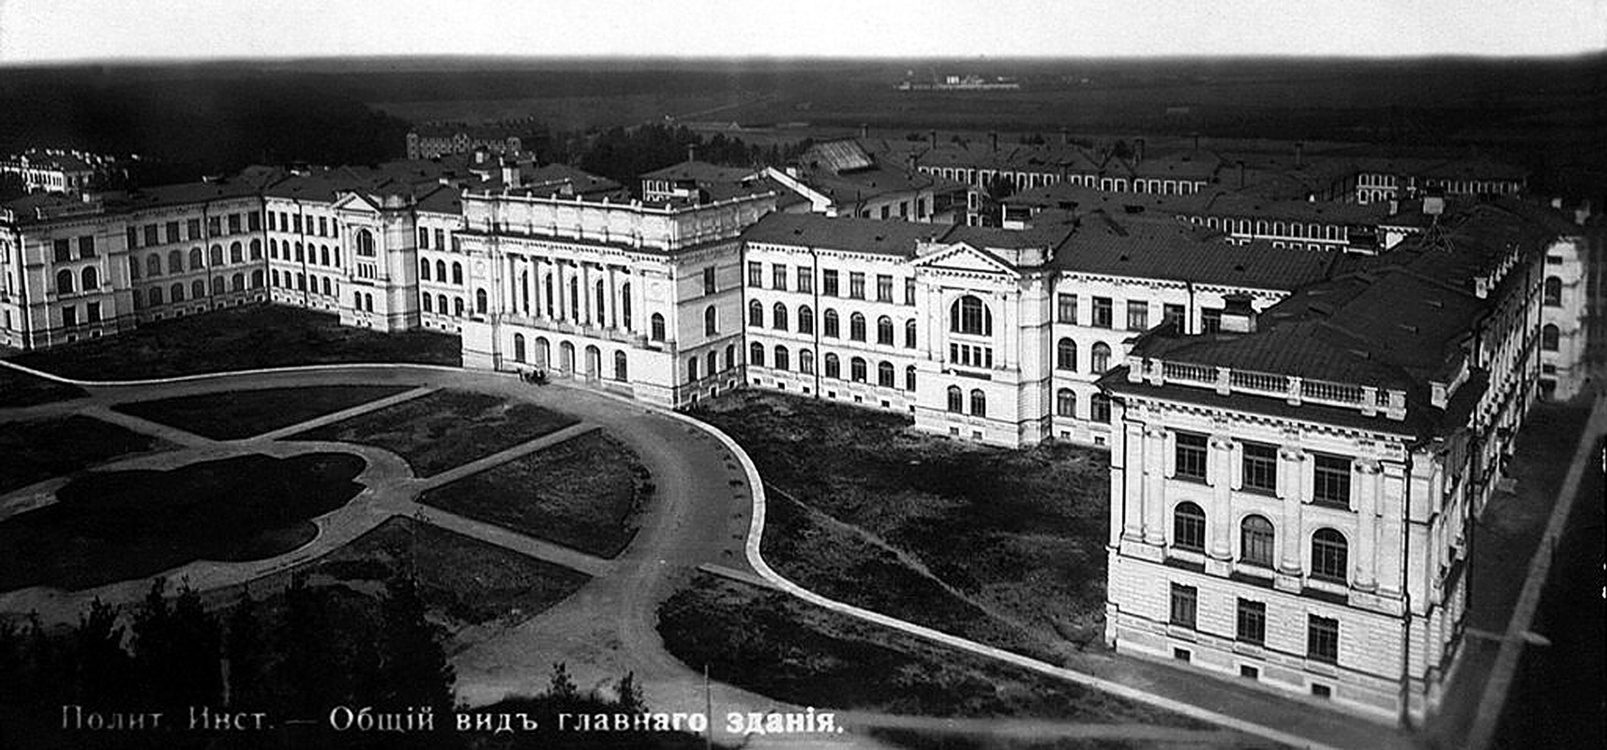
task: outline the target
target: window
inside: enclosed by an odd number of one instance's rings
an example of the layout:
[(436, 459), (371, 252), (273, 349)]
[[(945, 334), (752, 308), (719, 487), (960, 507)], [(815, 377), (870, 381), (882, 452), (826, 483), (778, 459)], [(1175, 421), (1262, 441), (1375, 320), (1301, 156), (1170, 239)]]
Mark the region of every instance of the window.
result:
[(836, 311), (832, 309), (828, 309), (824, 312), (823, 321), (823, 335), (827, 337), (835, 338), (839, 337), (839, 317)]
[[(356, 252), (359, 257), (375, 257), (376, 253), (373, 235), (368, 229), (363, 229), (358, 232), (356, 240)], [(461, 266), (455, 265), (456, 275), (455, 273), (454, 283), (461, 283)]]
[(54, 262), (67, 262), (72, 260), (70, 240), (63, 238), (54, 240), (53, 245)]
[(1076, 397), (1073, 391), (1069, 389), (1059, 389), (1056, 394), (1056, 416), (1072, 418), (1076, 417)]
[(1277, 473), (1278, 451), (1275, 446), (1247, 442), (1242, 444), (1242, 488), (1249, 491), (1267, 494), (1275, 494), (1277, 486)]
[(763, 327), (763, 306), (759, 301), (754, 300), (749, 302), (748, 311), (748, 325), (751, 327)]
[(893, 279), (891, 275), (877, 275), (877, 301), (882, 302), (893, 302)]
[(835, 270), (822, 270), (822, 295), (834, 297), (839, 296), (838, 272)]
[[(445, 233), (443, 229), (439, 228), (435, 228), (433, 231), (434, 237), (434, 244), (437, 249), (445, 249), (446, 245), (445, 240)], [(338, 235), (338, 230), (334, 230), (331, 234)]]
[(132, 250), (139, 246), (138, 238), (139, 239), (137, 228), (133, 227), (128, 227), (126, 230), (126, 239), (125, 243), (128, 249)]
[(764, 365), (764, 346), (757, 342), (753, 342), (750, 347), (748, 363), (750, 366), (761, 367)]
[(912, 306), (916, 304), (916, 286), (914, 278), (907, 278), (904, 283), (904, 304)]
[(1560, 346), (1560, 329), (1554, 324), (1547, 324), (1542, 328), (1541, 345), (1542, 350), (1547, 351), (1558, 351)]
[(1221, 330), (1221, 322), (1222, 310), (1214, 308), (1205, 308), (1201, 310), (1201, 327), (1202, 333), (1209, 334), (1219, 333)]
[(159, 287), (153, 287), (148, 291), (149, 303), (152, 306), (161, 306), (163, 303), (163, 290)]
[(186, 238), (190, 240), (195, 240), (201, 238), (201, 225), (199, 219), (188, 219), (186, 225)]
[(947, 411), (954, 413), (963, 413), (963, 394), (961, 389), (956, 386), (950, 386), (947, 390)]
[(630, 330), (632, 326), (631, 287), (630, 283), (623, 283), (620, 288), (620, 302), (618, 307), (620, 318), (620, 322), (623, 328)]
[(58, 295), (62, 295), (71, 294), (74, 290), (75, 277), (71, 270), (67, 269), (62, 269), (56, 273), (56, 291)]
[(420, 279), (426, 281), (431, 280), (431, 263), (426, 259), (421, 260), (420, 269)]
[(627, 356), (624, 351), (616, 351), (614, 355), (614, 371), (615, 379), (622, 382), (628, 380), (628, 371)]
[(233, 263), (238, 263), (244, 260), (243, 246), (239, 241), (231, 243), (229, 260)]
[(1056, 322), (1070, 324), (1077, 324), (1077, 294), (1057, 294), (1057, 309)]
[(704, 309), (704, 323), (705, 335), (709, 336), (716, 335), (718, 331), (717, 308), (711, 304)]
[(777, 345), (774, 349), (774, 358), (773, 365), (775, 369), (784, 371), (790, 369), (789, 353), (785, 347)]
[(878, 328), (877, 343), (881, 345), (892, 346), (894, 343), (894, 330), (893, 323), (890, 317), (882, 316), (878, 320)]
[(1543, 297), (1543, 305), (1548, 306), (1557, 307), (1561, 306), (1562, 282), (1560, 278), (1556, 277), (1547, 277), (1544, 282)]
[(787, 310), (784, 304), (778, 302), (773, 305), (772, 312), (772, 326), (774, 329), (784, 331), (788, 329), (788, 315)]
[[(461, 263), (454, 262), (451, 267), (452, 284), (463, 285), (463, 269)], [(571, 276), (571, 299), (578, 309), (578, 291), (575, 286), (579, 278)], [(579, 318), (578, 313), (572, 317)], [(359, 251), (359, 255), (363, 254)]]
[[(421, 226), (418, 230), (418, 245), (419, 249), (429, 249), (429, 229)], [(522, 336), (516, 335), (515, 339), (516, 349), (522, 348), (518, 346), (522, 341)], [(520, 361), (523, 361), (521, 357)]]
[[(207, 219), (207, 237), (214, 237), (222, 234), (221, 228), (222, 226), (221, 217), (214, 216)], [(299, 223), (299, 215), (297, 218)]]
[(78, 244), (80, 258), (92, 258), (96, 256), (95, 236), (91, 235), (80, 236)]
[(255, 239), (255, 238), (250, 241), (249, 250), (249, 256), (251, 260), (262, 260), (262, 247), (260, 239)]
[(238, 214), (230, 214), (227, 218), (228, 229), (230, 234), (235, 234), (241, 232), (241, 216)]
[(905, 390), (912, 392), (916, 390), (916, 368), (912, 365), (906, 367), (905, 374)]
[(1175, 325), (1181, 333), (1185, 327), (1185, 313), (1184, 306), (1180, 304), (1172, 304), (1168, 303), (1163, 305), (1163, 322)]
[(986, 397), (984, 392), (979, 389), (974, 389), (969, 393), (970, 411), (971, 415), (977, 417), (986, 417)]
[(433, 312), (433, 299), (431, 295), (427, 294), (421, 295), (422, 308), (424, 312)]
[(1111, 419), (1110, 398), (1102, 392), (1097, 392), (1090, 397), (1090, 421), (1098, 423), (1108, 424)]
[(813, 293), (813, 276), (808, 267), (799, 266), (796, 273), (797, 283), (797, 291), (803, 293)]
[(799, 307), (797, 314), (797, 332), (804, 334), (812, 334), (814, 330), (814, 322), (812, 309), (807, 304)]
[(800, 349), (798, 353), (799, 365), (799, 372), (806, 374), (814, 374), (814, 359), (813, 352), (808, 349)]
[(262, 227), (262, 217), (260, 212), (254, 210), (247, 214), (248, 222), (248, 229), (251, 231), (260, 231)]
[(905, 334), (904, 347), (913, 349), (917, 347), (917, 325), (915, 319), (909, 319), (905, 325)]
[(763, 269), (762, 264), (756, 261), (750, 261), (747, 265), (747, 282), (749, 287), (754, 288), (763, 288)]
[(831, 378), (840, 378), (840, 361), (836, 354), (832, 353), (825, 354), (824, 362), (825, 376)]
[(90, 291), (98, 289), (98, 271), (93, 265), (82, 269), (81, 282), (81, 288), (85, 291)]
[(1127, 306), (1127, 329), (1131, 331), (1143, 331), (1149, 329), (1148, 318), (1149, 307), (1147, 302), (1139, 301), (1128, 301)]
[(788, 286), (787, 283), (787, 276), (788, 270), (786, 266), (782, 264), (773, 264), (772, 269), (772, 288), (778, 290), (786, 290)]
[(855, 312), (850, 316), (850, 331), (849, 336), (851, 340), (864, 342), (866, 339), (866, 320), (862, 314)]
[(162, 272), (161, 256), (154, 253), (146, 258), (146, 268), (147, 276), (159, 276)]
[(174, 283), (170, 289), (170, 298), (175, 303), (181, 302), (185, 299), (184, 289), (184, 285), (181, 283)]
[(950, 323), (952, 332), (971, 335), (992, 335), (991, 313), (978, 297), (971, 295), (964, 295), (951, 304)]
[(1350, 501), (1350, 476), (1351, 462), (1348, 458), (1319, 454), (1314, 454), (1314, 471), (1312, 497), (1314, 502), (1329, 505), (1348, 508)]
[(1180, 549), (1203, 553), (1205, 542), (1206, 518), (1201, 507), (1192, 502), (1182, 502), (1177, 505), (1174, 512), (1173, 546)]
[(687, 359), (687, 378), (689, 383), (697, 381), (699, 377), (698, 373), (699, 369), (699, 362), (698, 357), (694, 356)]
[(851, 358), (850, 367), (850, 379), (854, 382), (862, 383), (867, 381), (868, 372), (867, 363), (862, 357), (856, 357)]
[(180, 224), (174, 220), (173, 222), (167, 222), (164, 226), (164, 231), (165, 241), (169, 243), (181, 242)]
[(896, 372), (894, 367), (890, 362), (883, 361), (878, 366), (878, 386), (891, 388), (896, 386)]
[(77, 310), (75, 306), (69, 305), (61, 308), (61, 314), (63, 326), (70, 328), (78, 325)]
[(197, 247), (189, 250), (189, 267), (191, 271), (203, 268), (203, 258), (201, 249)]
[(1240, 561), (1249, 564), (1264, 567), (1272, 567), (1274, 550), (1275, 534), (1273, 525), (1264, 517), (1257, 515), (1249, 515), (1241, 522)]
[(1175, 464), (1174, 477), (1202, 482), (1206, 481), (1208, 439), (1205, 435), (1179, 432), (1175, 434)]
[(1313, 534), (1311, 542), (1311, 575), (1316, 578), (1343, 583), (1347, 581), (1348, 545), (1342, 534), (1332, 528), (1323, 528)]
[(652, 340), (661, 342), (665, 340), (665, 322), (662, 314), (654, 313), (650, 319), (650, 335)]
[(1339, 624), (1337, 619), (1326, 618), (1315, 615), (1308, 615), (1308, 647), (1307, 658), (1336, 665), (1338, 654)]
[(1237, 603), (1237, 616), (1236, 637), (1238, 641), (1264, 646), (1266, 625), (1266, 606), (1264, 602), (1252, 601), (1240, 598)]
[(1056, 368), (1074, 373), (1077, 369), (1077, 345), (1071, 338), (1060, 338), (1057, 344), (1056, 351)]
[(143, 236), (144, 244), (148, 246), (159, 244), (158, 229), (160, 228), (154, 224), (143, 226)]
[(1197, 603), (1198, 595), (1196, 587), (1172, 583), (1170, 599), (1170, 624), (1191, 629), (1196, 628), (1197, 614)]
[(1095, 296), (1092, 300), (1092, 315), (1090, 324), (1095, 327), (1108, 328), (1113, 328), (1113, 301), (1109, 298)]
[(1101, 342), (1094, 344), (1091, 350), (1090, 372), (1094, 374), (1101, 374), (1108, 370), (1110, 365), (1111, 349), (1107, 344)]
[(853, 299), (865, 299), (866, 292), (865, 283), (866, 283), (865, 274), (861, 272), (850, 272), (850, 282), (849, 297)]
[[(717, 352), (710, 350), (706, 356), (706, 361), (708, 373), (712, 375), (720, 371), (718, 367), (718, 359)], [(727, 347), (728, 351), (732, 347)], [(731, 369), (729, 367), (725, 369)]]
[(488, 293), (483, 289), (477, 289), (475, 295), (476, 302), (475, 305), (476, 312), (480, 314), (486, 314), (488, 311)]

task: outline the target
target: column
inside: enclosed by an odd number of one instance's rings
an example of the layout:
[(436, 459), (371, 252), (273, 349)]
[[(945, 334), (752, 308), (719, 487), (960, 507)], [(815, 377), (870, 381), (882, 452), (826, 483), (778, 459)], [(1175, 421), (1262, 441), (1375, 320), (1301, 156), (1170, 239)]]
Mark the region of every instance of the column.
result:
[(1309, 463), (1305, 454), (1297, 448), (1285, 448), (1279, 450), (1278, 482), (1279, 488), (1278, 496), (1283, 500), (1283, 521), (1278, 531), (1282, 553), (1278, 571), (1288, 575), (1299, 576), (1303, 569), (1301, 558), (1301, 543), (1302, 505), (1305, 493), (1302, 480), (1304, 464)]
[(1232, 553), (1230, 532), (1233, 526), (1231, 508), (1231, 462), (1233, 443), (1227, 436), (1212, 436), (1209, 442), (1210, 448), (1208, 474), (1212, 492), (1211, 509), (1208, 518), (1208, 548), (1210, 556), (1222, 560), (1231, 560)]
[(560, 259), (554, 262), (553, 276), (555, 291), (555, 295), (557, 299), (556, 310), (556, 318), (560, 321), (569, 321), (567, 280), (564, 269), (566, 264)]
[(619, 329), (619, 317), (618, 313), (619, 303), (619, 292), (616, 266), (610, 265), (607, 269), (607, 286), (609, 298), (607, 328), (614, 329)]
[(539, 255), (530, 257), (533, 309), (533, 317), (545, 317), (544, 294), (542, 279), (542, 260)]
[(1165, 463), (1165, 449), (1167, 431), (1159, 427), (1151, 427), (1146, 430), (1144, 470), (1146, 487), (1143, 498), (1144, 512), (1144, 542), (1158, 547), (1165, 545), (1165, 475), (1162, 469)]
[(1125, 426), (1125, 440), (1126, 454), (1124, 458), (1124, 485), (1122, 489), (1123, 517), (1122, 538), (1136, 541), (1142, 539), (1145, 527), (1143, 516), (1145, 479), (1147, 470), (1144, 428), (1142, 424), (1128, 422)]
[(1381, 474), (1378, 462), (1373, 460), (1359, 460), (1353, 463), (1353, 480), (1357, 485), (1357, 499), (1359, 507), (1358, 541), (1354, 567), (1356, 587), (1369, 590), (1375, 588), (1377, 508), (1377, 500)]
[(578, 322), (584, 325), (591, 325), (593, 316), (592, 297), (592, 290), (590, 280), (590, 265), (584, 262), (578, 263), (577, 276), (578, 280), (580, 308)]

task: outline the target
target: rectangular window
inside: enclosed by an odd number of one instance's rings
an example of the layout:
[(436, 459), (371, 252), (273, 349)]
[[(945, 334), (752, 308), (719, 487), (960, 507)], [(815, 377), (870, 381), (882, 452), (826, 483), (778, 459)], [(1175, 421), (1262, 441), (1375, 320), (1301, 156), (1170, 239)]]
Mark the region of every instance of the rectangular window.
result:
[(1337, 664), (1339, 633), (1339, 624), (1337, 619), (1308, 615), (1308, 658), (1332, 664)]
[(904, 304), (912, 306), (916, 304), (916, 284), (914, 278), (907, 278), (904, 283)]
[(1314, 472), (1312, 496), (1314, 502), (1327, 505), (1348, 508), (1350, 503), (1350, 459), (1342, 457), (1314, 454)]
[(54, 260), (57, 262), (66, 262), (72, 260), (71, 251), (71, 245), (70, 240), (63, 238), (54, 240), (53, 247)]
[(92, 258), (96, 256), (95, 238), (92, 234), (79, 237), (79, 258)]
[(101, 307), (99, 302), (91, 302), (86, 305), (87, 321), (89, 324), (101, 321)]
[(228, 230), (230, 234), (236, 234), (240, 232), (242, 226), (240, 214), (231, 214), (227, 216), (228, 224)]
[[(445, 231), (441, 228), (437, 228), (433, 229), (435, 247), (438, 249), (445, 249)], [(334, 229), (332, 225), (332, 230)]]
[(1149, 326), (1148, 303), (1144, 301), (1127, 301), (1127, 329), (1131, 331), (1141, 331), (1148, 330)]
[(786, 266), (782, 264), (772, 264), (772, 288), (778, 290), (784, 290), (788, 289), (788, 285), (787, 280), (788, 270)]
[(135, 249), (139, 246), (138, 239), (138, 233), (135, 227), (128, 227), (126, 230), (126, 244), (128, 249), (131, 250)]
[(262, 216), (261, 212), (253, 210), (247, 214), (248, 224), (248, 229), (253, 232), (260, 231), (262, 227)]
[(808, 267), (802, 266), (798, 266), (796, 275), (797, 281), (797, 291), (803, 293), (813, 293), (813, 276)]
[(1057, 294), (1057, 308), (1056, 321), (1065, 324), (1077, 324), (1077, 294)]
[(763, 273), (762, 263), (749, 261), (748, 266), (748, 286), (752, 288), (763, 288), (762, 271)]
[(893, 278), (889, 275), (879, 275), (877, 277), (877, 301), (890, 303), (893, 302)]
[(1192, 629), (1196, 627), (1197, 615), (1197, 587), (1171, 583), (1170, 610), (1170, 623), (1174, 625)]
[(298, 234), (302, 233), (302, 216), (299, 214), (294, 214), (292, 217), (293, 231)]
[(1208, 439), (1206, 435), (1178, 432), (1175, 436), (1175, 477), (1202, 482), (1206, 482)]
[(865, 299), (866, 291), (865, 287), (866, 283), (865, 274), (861, 272), (850, 272), (850, 282), (849, 297), (853, 299)]
[(1247, 442), (1242, 444), (1242, 488), (1249, 491), (1271, 494), (1276, 493), (1278, 451), (1275, 446)]
[(1252, 601), (1240, 598), (1238, 601), (1236, 637), (1238, 641), (1261, 645), (1265, 643), (1266, 607), (1264, 602)]
[(419, 249), (429, 249), (429, 229), (420, 227), (418, 230), (418, 245)]
[(165, 228), (165, 237), (167, 243), (176, 243), (181, 241), (180, 228), (179, 223), (175, 221), (166, 223)]
[(1095, 327), (1108, 328), (1113, 328), (1113, 303), (1110, 298), (1094, 297), (1092, 301), (1092, 316), (1091, 325)]
[(188, 219), (186, 225), (186, 234), (188, 239), (195, 240), (201, 238), (201, 224), (199, 219)]
[(712, 266), (702, 269), (703, 291), (705, 295), (711, 295), (716, 293), (717, 286), (716, 283), (716, 268)]
[(1221, 323), (1222, 309), (1205, 308), (1201, 310), (1201, 319), (1202, 333), (1209, 334), (1217, 333), (1221, 331)]
[(61, 310), (63, 325), (69, 328), (78, 325), (77, 314), (77, 310), (75, 306), (64, 306)]
[(208, 218), (207, 227), (207, 237), (214, 237), (222, 234), (221, 228), (222, 224), (221, 217), (214, 216)]
[(159, 244), (159, 229), (158, 225), (152, 224), (143, 227), (143, 237), (144, 245), (150, 246)]
[(826, 296), (835, 297), (839, 296), (838, 272), (835, 270), (822, 270), (822, 294)]
[(1183, 329), (1186, 327), (1184, 306), (1180, 304), (1172, 304), (1168, 303), (1163, 305), (1163, 321), (1177, 326), (1180, 333), (1185, 332)]
[(327, 236), (328, 232), (328, 222), (327, 217), (320, 216), (318, 219), (318, 236)]

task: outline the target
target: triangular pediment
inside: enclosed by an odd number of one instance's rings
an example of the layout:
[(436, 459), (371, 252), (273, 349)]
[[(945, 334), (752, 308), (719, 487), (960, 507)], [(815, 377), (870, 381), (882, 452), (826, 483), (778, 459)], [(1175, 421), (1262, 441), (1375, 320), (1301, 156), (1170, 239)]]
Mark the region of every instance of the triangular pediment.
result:
[(334, 210), (357, 211), (373, 213), (378, 212), (380, 207), (367, 195), (355, 192), (347, 192), (341, 194), (334, 205)]
[(914, 264), (921, 267), (968, 273), (1001, 274), (1018, 277), (1017, 271), (990, 253), (976, 248), (962, 241), (949, 247), (926, 255), (916, 260)]

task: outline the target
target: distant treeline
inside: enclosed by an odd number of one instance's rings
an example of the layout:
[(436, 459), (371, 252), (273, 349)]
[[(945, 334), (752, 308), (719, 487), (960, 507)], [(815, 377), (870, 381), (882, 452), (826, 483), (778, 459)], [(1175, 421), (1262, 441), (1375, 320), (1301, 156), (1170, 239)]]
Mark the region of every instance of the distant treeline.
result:
[(684, 127), (653, 124), (630, 129), (616, 127), (598, 134), (581, 146), (575, 163), (583, 169), (635, 188), (639, 175), (684, 161), (690, 146), (695, 160), (725, 166), (755, 168), (763, 166), (780, 166), (799, 157), (813, 142), (808, 138), (782, 147), (773, 144), (767, 147), (748, 144), (738, 138), (728, 138), (719, 132), (707, 139)]

